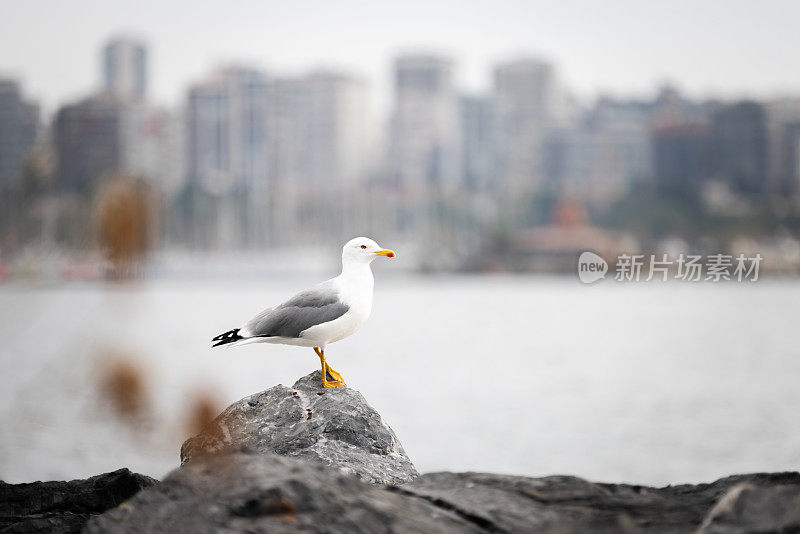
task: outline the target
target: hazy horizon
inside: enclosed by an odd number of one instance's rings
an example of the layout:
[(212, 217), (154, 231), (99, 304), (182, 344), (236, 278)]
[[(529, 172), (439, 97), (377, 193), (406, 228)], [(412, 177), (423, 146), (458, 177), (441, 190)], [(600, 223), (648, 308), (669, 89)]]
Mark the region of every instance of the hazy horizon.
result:
[(583, 0), (556, 3), (511, 1), (496, 5), (447, 1), (429, 5), (415, 1), (387, 6), (353, 0), (334, 3), (311, 1), (289, 5), (273, 2), (254, 4), (238, 0), (223, 5), (208, 1), (159, 3), (149, 0), (135, 5), (95, 0), (65, 3), (48, 0), (4, 5), (8, 16), (0, 18), (0, 75), (18, 78), (26, 96), (40, 102), (45, 113), (50, 114), (60, 105), (86, 95), (100, 85), (100, 49), (106, 40), (118, 34), (133, 34), (145, 40), (149, 48), (149, 100), (172, 107), (182, 104), (187, 87), (223, 63), (250, 64), (277, 75), (292, 75), (320, 67), (336, 67), (362, 77), (371, 85), (373, 105), (383, 115), (391, 102), (390, 75), (392, 57), (407, 50), (432, 50), (455, 58), (457, 83), (468, 93), (489, 89), (493, 63), (529, 54), (553, 62), (564, 85), (581, 100), (601, 94), (640, 97), (651, 96), (660, 84), (670, 82), (693, 97), (766, 98), (800, 93), (800, 76), (790, 67), (800, 43), (800, 33), (794, 31), (800, 4), (781, 1), (757, 6), (749, 2), (671, 2), (665, 6), (624, 1), (600, 4)]

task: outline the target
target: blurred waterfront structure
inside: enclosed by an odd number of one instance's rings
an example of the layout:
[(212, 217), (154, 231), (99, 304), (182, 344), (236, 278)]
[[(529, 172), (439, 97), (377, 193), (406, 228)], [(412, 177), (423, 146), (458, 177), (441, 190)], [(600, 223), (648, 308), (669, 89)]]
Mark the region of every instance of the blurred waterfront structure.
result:
[[(237, 64), (213, 70), (189, 87), (181, 110), (159, 108), (148, 100), (148, 49), (143, 41), (124, 37), (110, 40), (102, 50), (101, 90), (58, 108), (47, 129), (39, 133), (37, 106), (24, 100), (15, 80), (0, 81), (0, 184), (6, 192), (0, 224), (2, 257), (29, 256), (31, 247), (44, 246), (79, 254), (99, 250), (90, 215), (113, 188), (140, 191), (147, 204), (147, 243), (166, 248), (230, 253), (338, 243), (356, 234), (371, 234), (401, 245), (410, 265), (424, 269), (561, 270), (578, 247), (618, 250), (623, 246), (645, 250), (680, 242), (682, 251), (729, 251), (758, 242), (782, 255), (779, 272), (792, 272), (791, 245), (800, 231), (800, 98), (789, 97), (768, 101), (692, 100), (667, 84), (651, 98), (627, 99), (604, 95), (590, 101), (576, 101), (559, 78), (556, 66), (541, 57), (525, 56), (494, 65), (488, 92), (467, 94), (457, 85), (457, 60), (431, 51), (401, 54), (392, 62), (392, 98), (388, 120), (381, 130), (370, 106), (370, 84), (352, 72), (319, 69), (292, 75)], [(489, 249), (505, 261), (486, 266), (478, 258)]]

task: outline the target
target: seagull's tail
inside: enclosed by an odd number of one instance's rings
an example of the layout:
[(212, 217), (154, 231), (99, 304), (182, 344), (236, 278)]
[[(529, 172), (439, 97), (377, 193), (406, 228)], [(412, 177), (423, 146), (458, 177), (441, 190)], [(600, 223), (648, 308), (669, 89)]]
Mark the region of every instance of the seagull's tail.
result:
[(238, 334), (240, 330), (239, 328), (236, 328), (221, 334), (213, 338), (211, 342), (217, 342), (211, 346), (214, 347), (236, 342), (245, 338)]

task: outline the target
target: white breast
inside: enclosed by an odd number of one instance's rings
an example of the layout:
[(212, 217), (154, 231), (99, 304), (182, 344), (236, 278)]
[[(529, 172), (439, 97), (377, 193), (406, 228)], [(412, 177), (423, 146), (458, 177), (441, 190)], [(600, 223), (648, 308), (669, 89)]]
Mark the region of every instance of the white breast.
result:
[(332, 321), (311, 327), (302, 333), (303, 338), (314, 342), (316, 346), (324, 346), (350, 336), (362, 326), (370, 316), (372, 304), (374, 279), (368, 264), (362, 269), (344, 273), (332, 280), (339, 293), (339, 297), (349, 308), (347, 312), (340, 317)]

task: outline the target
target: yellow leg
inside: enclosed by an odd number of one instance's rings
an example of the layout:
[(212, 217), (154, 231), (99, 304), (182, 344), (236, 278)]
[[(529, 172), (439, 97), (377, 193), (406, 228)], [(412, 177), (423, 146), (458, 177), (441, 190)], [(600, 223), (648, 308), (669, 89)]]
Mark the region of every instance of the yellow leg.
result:
[[(344, 387), (345, 384), (342, 376), (328, 365), (326, 361), (324, 351), (318, 347), (314, 347), (315, 353), (319, 356), (321, 363), (322, 386), (325, 388), (339, 388)], [(334, 380), (328, 382), (327, 377), (328, 373)]]

